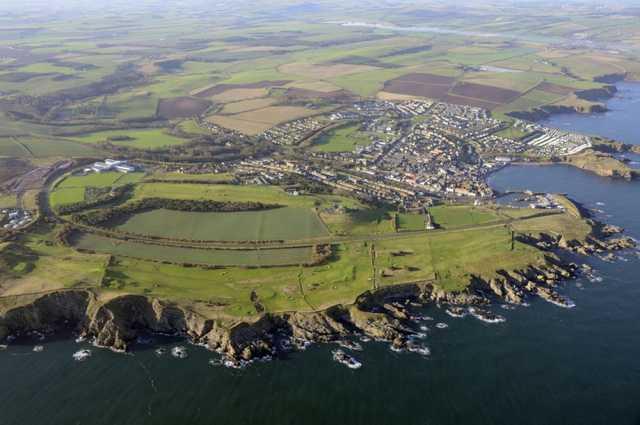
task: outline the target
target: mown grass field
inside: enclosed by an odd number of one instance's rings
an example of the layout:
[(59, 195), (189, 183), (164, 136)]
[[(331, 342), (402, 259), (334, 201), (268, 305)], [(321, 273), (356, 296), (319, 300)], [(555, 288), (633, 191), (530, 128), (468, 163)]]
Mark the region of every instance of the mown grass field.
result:
[(446, 290), (462, 290), (470, 283), (472, 276), (491, 278), (495, 276), (497, 270), (504, 269), (511, 270), (525, 267), (531, 264), (541, 264), (544, 254), (530, 246), (517, 242), (511, 250), (511, 235), (507, 228), (498, 227), (490, 229), (470, 230), (451, 233), (439, 233), (427, 234), (423, 237), (383, 241), (376, 243), (377, 264), (383, 274), (380, 283), (387, 285), (410, 281), (425, 280), (432, 280)]
[(422, 214), (406, 213), (398, 214), (398, 230), (415, 231), (421, 230), (425, 230), (425, 216)]
[(376, 235), (394, 232), (394, 226), (391, 215), (386, 208), (363, 208), (342, 212), (338, 212), (331, 210), (327, 211), (325, 210), (321, 211), (320, 216), (333, 235), (347, 236), (351, 235), (355, 236), (370, 235)]
[(486, 209), (469, 206), (453, 206), (443, 205), (429, 208), (434, 224), (439, 227), (445, 229), (452, 229), (465, 226), (479, 225), (499, 220), (499, 216), (493, 211)]
[(313, 150), (321, 152), (351, 152), (355, 150), (356, 146), (368, 146), (372, 141), (367, 135), (359, 131), (359, 124), (355, 124), (338, 128), (331, 130), (315, 139), (314, 142)]
[(72, 248), (61, 246), (55, 243), (55, 229), (45, 226), (38, 226), (27, 235), (21, 236), (17, 245), (12, 245), (4, 252), (0, 252), (1, 260), (7, 261), (12, 268), (12, 273), (3, 273), (3, 295), (10, 295), (31, 293), (62, 288), (79, 287), (96, 287), (100, 285), (108, 260), (108, 256), (103, 254), (98, 255), (81, 253)]
[(327, 230), (314, 211), (304, 208), (286, 207), (270, 210), (227, 213), (211, 213), (172, 211), (162, 209), (139, 213), (127, 219), (125, 223), (115, 226), (118, 230), (134, 233), (177, 239), (198, 240), (237, 241), (301, 240), (329, 235)]
[(83, 233), (76, 236), (73, 241), (75, 248), (120, 256), (130, 257), (147, 260), (165, 261), (178, 264), (182, 263), (221, 266), (279, 266), (293, 264), (299, 264), (309, 261), (311, 257), (311, 248), (293, 248), (250, 250), (211, 250), (146, 244), (133, 241), (122, 241), (92, 234)]

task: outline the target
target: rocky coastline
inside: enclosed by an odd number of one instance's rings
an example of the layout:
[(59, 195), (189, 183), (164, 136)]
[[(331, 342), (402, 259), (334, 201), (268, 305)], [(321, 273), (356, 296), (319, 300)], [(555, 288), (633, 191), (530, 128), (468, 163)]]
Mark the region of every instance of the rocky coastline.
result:
[[(617, 179), (632, 180), (640, 176), (639, 170), (634, 169), (622, 160), (615, 157), (611, 154), (596, 150), (588, 150), (579, 154), (565, 157), (560, 159), (561, 163), (573, 166), (583, 170), (591, 172), (603, 177), (607, 177)], [(635, 150), (635, 148), (629, 148), (629, 151)]]
[(543, 234), (537, 237), (520, 236), (522, 241), (545, 251), (546, 264), (542, 266), (531, 266), (522, 270), (500, 270), (497, 277), (487, 280), (473, 276), (469, 286), (462, 292), (446, 292), (428, 281), (381, 288), (363, 293), (351, 305), (337, 305), (322, 311), (303, 312), (267, 313), (253, 319), (212, 318), (188, 306), (140, 295), (124, 295), (107, 298), (90, 289), (68, 289), (37, 295), (17, 296), (9, 305), (0, 305), (0, 342), (12, 336), (35, 332), (44, 334), (70, 330), (102, 347), (122, 352), (131, 349), (140, 336), (149, 333), (180, 335), (223, 355), (231, 362), (244, 362), (276, 354), (281, 347), (280, 341), (284, 339), (299, 347), (311, 342), (327, 343), (358, 335), (371, 339), (388, 342), (396, 350), (411, 348), (412, 340), (419, 332), (416, 328), (416, 309), (427, 304), (447, 305), (453, 314), (463, 315), (469, 312), (477, 318), (491, 323), (502, 320), (486, 308), (495, 302), (522, 305), (531, 297), (537, 296), (559, 306), (570, 308), (573, 303), (558, 292), (560, 283), (575, 276), (588, 267), (562, 261), (556, 253), (561, 250), (583, 255), (601, 255), (634, 247), (633, 239), (621, 235), (623, 229), (594, 222), (594, 233), (584, 241), (567, 240), (563, 237)]

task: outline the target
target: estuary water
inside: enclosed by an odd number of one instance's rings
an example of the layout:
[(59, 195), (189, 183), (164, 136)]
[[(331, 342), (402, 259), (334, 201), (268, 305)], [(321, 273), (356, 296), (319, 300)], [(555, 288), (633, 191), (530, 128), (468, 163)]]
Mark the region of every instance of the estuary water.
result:
[[(124, 355), (79, 344), (68, 338), (18, 341), (0, 353), (0, 425), (36, 424), (143, 425), (209, 424), (314, 425), (326, 424), (375, 425), (402, 424), (410, 425), (509, 424), (528, 425), (600, 424), (639, 425), (640, 421), (640, 261), (635, 250), (612, 264), (593, 258), (578, 258), (596, 268), (601, 281), (584, 277), (565, 283), (562, 292), (577, 304), (574, 309), (563, 309), (535, 298), (529, 306), (506, 311), (495, 305), (493, 310), (507, 318), (505, 323), (488, 324), (469, 317), (455, 320), (436, 307), (428, 307), (423, 314), (433, 316), (425, 342), (431, 350), (431, 356), (392, 352), (386, 344), (369, 342), (357, 357), (364, 363), (360, 370), (351, 370), (331, 360), (331, 346), (318, 345), (270, 363), (258, 363), (240, 371), (207, 364), (215, 355), (201, 348), (187, 345), (189, 358), (177, 360), (168, 353), (158, 357), (152, 349), (158, 346), (172, 347), (181, 342), (156, 338), (148, 348)], [(640, 182), (613, 181), (565, 166), (522, 166), (505, 168), (490, 178), (495, 189), (526, 189), (567, 193), (607, 221), (625, 227), (629, 235), (640, 238)], [(83, 362), (74, 361), (71, 354), (82, 348), (91, 348), (94, 354)], [(36, 343), (44, 345), (44, 352), (31, 351)], [(433, 325), (438, 321), (450, 325), (443, 330)]]

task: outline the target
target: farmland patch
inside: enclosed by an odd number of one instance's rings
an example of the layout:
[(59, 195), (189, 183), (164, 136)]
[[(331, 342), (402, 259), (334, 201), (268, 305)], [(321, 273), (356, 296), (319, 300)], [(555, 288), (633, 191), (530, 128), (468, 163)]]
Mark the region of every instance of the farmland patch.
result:
[(512, 101), (521, 95), (518, 91), (479, 84), (473, 83), (461, 82), (452, 87), (451, 94), (454, 95), (468, 97), (485, 101), (502, 104)]
[(328, 79), (351, 74), (361, 73), (376, 70), (379, 68), (373, 66), (356, 64), (320, 64), (298, 63), (292, 63), (290, 64), (282, 65), (278, 71), (288, 74), (296, 75), (320, 79)]
[(290, 80), (284, 80), (266, 81), (260, 81), (260, 82), (240, 84), (219, 84), (194, 93), (194, 96), (202, 98), (212, 97), (223, 93), (230, 90), (247, 89), (264, 89), (272, 87), (276, 87), (285, 85), (291, 82)]
[(200, 99), (191, 97), (175, 97), (177, 98), (165, 99), (161, 99), (158, 104), (157, 116), (168, 119), (185, 118), (196, 116), (202, 114), (211, 106), (211, 102), (204, 99)]

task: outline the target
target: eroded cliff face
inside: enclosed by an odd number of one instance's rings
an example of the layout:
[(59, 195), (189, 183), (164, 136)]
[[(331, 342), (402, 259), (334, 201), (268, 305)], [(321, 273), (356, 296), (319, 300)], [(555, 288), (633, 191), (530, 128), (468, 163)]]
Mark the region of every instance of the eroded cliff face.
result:
[(229, 319), (212, 319), (197, 313), (185, 306), (139, 295), (124, 295), (102, 301), (90, 290), (66, 290), (48, 294), (3, 308), (0, 312), (0, 341), (8, 336), (35, 331), (47, 333), (63, 330), (72, 330), (92, 340), (97, 345), (120, 351), (127, 350), (136, 340), (140, 334), (150, 332), (183, 335), (196, 342), (205, 344), (211, 349), (225, 354), (231, 358), (247, 360), (274, 352), (278, 335), (285, 335), (294, 339), (319, 342), (329, 342), (354, 333), (361, 333), (376, 339), (391, 341), (402, 340), (412, 332), (407, 322), (411, 317), (399, 302), (416, 301), (428, 302), (481, 303), (480, 297), (469, 293), (453, 294), (439, 290), (428, 284), (413, 284), (389, 288), (364, 294), (351, 306), (338, 305), (322, 311), (312, 312), (294, 312), (275, 314), (264, 314), (254, 321), (233, 321)]
[[(388, 341), (401, 348), (415, 331), (411, 327), (412, 307), (433, 303), (457, 306), (483, 306), (496, 299), (514, 304), (522, 304), (528, 297), (538, 296), (558, 305), (568, 306), (568, 301), (556, 292), (558, 283), (575, 275), (577, 268), (576, 264), (563, 264), (551, 251), (555, 249), (564, 249), (587, 255), (612, 250), (625, 249), (636, 245), (630, 238), (616, 237), (605, 241), (592, 237), (585, 241), (567, 241), (561, 237), (542, 235), (527, 242), (549, 252), (544, 265), (533, 266), (520, 270), (501, 270), (490, 280), (474, 276), (466, 290), (459, 292), (448, 292), (428, 282), (391, 286), (364, 293), (351, 305), (338, 305), (322, 311), (263, 314), (253, 321), (212, 318), (196, 312), (188, 306), (139, 295), (124, 295), (103, 299), (90, 290), (65, 290), (24, 299), (2, 300), (0, 307), (0, 342), (9, 336), (34, 331), (47, 333), (69, 328), (94, 341), (98, 345), (117, 350), (128, 350), (141, 333), (151, 332), (182, 335), (234, 359), (248, 360), (275, 352), (280, 336), (301, 341), (329, 342), (358, 333), (374, 339)], [(621, 232), (619, 228), (605, 226), (602, 230), (603, 235), (608, 236)]]

